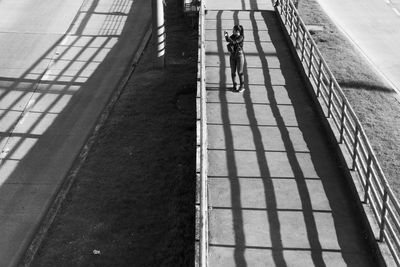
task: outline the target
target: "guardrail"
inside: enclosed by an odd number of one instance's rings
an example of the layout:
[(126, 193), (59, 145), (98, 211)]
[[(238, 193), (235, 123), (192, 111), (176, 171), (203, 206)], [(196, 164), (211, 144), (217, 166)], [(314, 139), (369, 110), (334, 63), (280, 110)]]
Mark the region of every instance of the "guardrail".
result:
[(358, 178), (362, 191), (360, 197), (361, 202), (365, 204), (369, 203), (372, 211), (375, 222), (379, 227), (379, 233), (375, 233), (377, 241), (386, 242), (397, 265), (400, 265), (399, 250), (400, 252), (400, 241), (398, 236), (400, 232), (400, 206), (395, 196), (390, 188), (383, 172), (366, 135), (356, 115), (332, 73), (326, 63), (291, 0), (279, 0), (279, 4), (277, 8), (291, 40), (303, 65), (304, 69), (312, 84), (317, 98), (326, 117), (331, 120), (331, 127), (336, 137), (338, 143), (342, 145), (350, 156), (347, 162), (349, 169), (357, 173)]
[(198, 116), (196, 117), (200, 120), (197, 125), (198, 129), (198, 135), (199, 139), (197, 155), (198, 160), (197, 169), (199, 180), (197, 181), (199, 189), (199, 210), (197, 216), (197, 227), (199, 239), (198, 258), (196, 265), (202, 267), (206, 267), (208, 264), (208, 186), (207, 172), (208, 168), (207, 146), (208, 142), (207, 137), (206, 97), (205, 64), (205, 9), (205, 1), (201, 1), (199, 13), (199, 41), (198, 56), (199, 60), (198, 65), (198, 73), (197, 77), (198, 81), (197, 86), (197, 110)]

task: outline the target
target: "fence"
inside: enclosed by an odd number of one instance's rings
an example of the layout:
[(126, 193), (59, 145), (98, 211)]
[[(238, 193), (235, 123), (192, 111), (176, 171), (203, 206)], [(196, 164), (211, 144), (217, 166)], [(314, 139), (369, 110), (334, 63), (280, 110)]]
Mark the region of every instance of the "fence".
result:
[(355, 113), (351, 107), (347, 99), (327, 65), (291, 0), (279, 0), (278, 12), (285, 26), (293, 45), (296, 49), (299, 58), (310, 81), (313, 85), (314, 91), (319, 102), (327, 118), (331, 119), (331, 125), (338, 142), (350, 156), (348, 162), (348, 167), (357, 174), (361, 188), (360, 200), (366, 204), (368, 203), (372, 211), (375, 222), (379, 227), (379, 232), (375, 233), (379, 242), (386, 242), (397, 265), (400, 265), (399, 250), (400, 252), (400, 241), (398, 237), (400, 230), (400, 206), (395, 196), (390, 188), (363, 129)]

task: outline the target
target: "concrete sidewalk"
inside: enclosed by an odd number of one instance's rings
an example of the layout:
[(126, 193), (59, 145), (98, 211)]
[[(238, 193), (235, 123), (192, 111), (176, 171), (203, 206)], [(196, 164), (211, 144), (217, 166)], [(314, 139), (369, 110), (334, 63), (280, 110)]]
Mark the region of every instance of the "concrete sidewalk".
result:
[[(210, 222), (209, 266), (376, 266), (359, 227), (360, 223), (352, 206), (345, 180), (318, 117), (297, 69), (271, 4), (267, 1), (230, 1), (208, 1), (206, 20), (206, 64), (209, 176)], [(232, 92), (228, 54), (222, 31), (231, 31), (234, 24), (244, 25), (245, 39), (244, 49), (246, 56), (245, 77), (248, 89), (243, 93)]]

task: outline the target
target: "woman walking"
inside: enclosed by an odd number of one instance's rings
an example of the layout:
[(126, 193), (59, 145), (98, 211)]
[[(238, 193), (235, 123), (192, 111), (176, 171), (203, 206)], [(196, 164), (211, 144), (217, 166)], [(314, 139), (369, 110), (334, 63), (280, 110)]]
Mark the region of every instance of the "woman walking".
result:
[[(243, 70), (245, 61), (243, 49), (243, 44), (244, 38), (243, 27), (240, 25), (235, 25), (233, 28), (233, 33), (230, 37), (227, 32), (224, 33), (226, 41), (228, 42), (227, 48), (230, 53), (230, 60), (231, 74), (233, 85), (233, 91), (237, 91), (240, 92), (244, 91), (244, 79)], [(236, 82), (236, 71), (238, 75), (240, 84), (238, 89), (236, 86), (237, 84)]]

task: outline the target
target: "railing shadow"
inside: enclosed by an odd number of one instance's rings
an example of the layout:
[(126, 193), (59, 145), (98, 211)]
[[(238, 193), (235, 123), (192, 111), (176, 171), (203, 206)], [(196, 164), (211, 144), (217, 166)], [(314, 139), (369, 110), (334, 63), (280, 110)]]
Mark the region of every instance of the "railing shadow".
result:
[[(248, 119), (254, 142), (259, 169), (264, 188), (267, 211), (267, 214), (269, 226), (269, 233), (271, 241), (272, 253), (273, 262), (278, 266), (287, 266), (283, 253), (283, 248), (280, 223), (277, 210), (277, 202), (274, 185), (272, 181), (272, 176), (268, 164), (268, 160), (265, 152), (268, 148), (264, 144), (261, 131), (260, 131), (256, 117), (256, 112), (254, 108), (253, 101), (250, 96), (251, 92), (250, 93), (251, 88), (248, 88), (244, 93), (244, 100)], [(268, 70), (268, 64), (265, 59), (264, 54), (262, 50), (260, 38), (258, 34), (258, 30), (253, 11), (250, 11), (250, 20), (252, 24), (254, 36), (254, 43), (256, 44), (263, 66), (264, 70)], [(244, 70), (244, 75), (246, 83), (250, 83), (249, 78), (249, 70), (246, 64)], [(240, 24), (237, 12), (234, 15), (234, 24)], [(266, 76), (264, 76), (266, 86), (270, 86), (270, 79)], [(252, 9), (257, 9), (257, 2), (251, 2)], [(252, 34), (248, 32), (244, 35), (246, 36)]]
[[(307, 235), (311, 250), (311, 256), (315, 266), (326, 266), (322, 256), (322, 247), (320, 243), (318, 232), (311, 202), (310, 193), (306, 184), (305, 176), (297, 158), (296, 152), (284, 120), (282, 112), (276, 100), (267, 60), (265, 59), (263, 49), (260, 44), (260, 39), (258, 35), (258, 27), (254, 17), (254, 13), (250, 13), (251, 19), (253, 25), (254, 39), (262, 64), (265, 85), (267, 92), (271, 110), (277, 124), (291, 168), (293, 172), (301, 202), (302, 210), (305, 222)], [(272, 12), (271, 13), (263, 12), (262, 15), (266, 24), (268, 29), (272, 29), (269, 32), (272, 44), (275, 48), (281, 65), (282, 73), (285, 78), (286, 86), (285, 86), (289, 93), (295, 86), (289, 83), (293, 79), (286, 74), (285, 60), (281, 60), (280, 55), (282, 54), (281, 46), (277, 45), (280, 40), (277, 42), (276, 32), (280, 33), (280, 32), (272, 30), (277, 25), (270, 22), (272, 17), (276, 15)], [(293, 107), (296, 111), (296, 107), (293, 102), (296, 98), (291, 98), (293, 105)], [(256, 146), (260, 146), (260, 141), (255, 139)], [(299, 121), (299, 128), (301, 129), (301, 124)], [(249, 107), (252, 105), (249, 102)]]
[[(1, 128), (3, 135), (8, 134), (9, 138), (15, 135), (20, 136), (26, 134), (30, 134), (35, 136), (48, 135), (46, 131), (35, 131), (35, 129), (45, 118), (49, 114), (55, 115), (59, 121), (66, 121), (59, 116), (71, 116), (71, 111), (67, 109), (71, 107), (75, 110), (76, 101), (83, 103), (87, 101), (92, 102), (92, 92), (87, 92), (98, 84), (99, 78), (104, 77), (104, 73), (111, 67), (110, 63), (117, 52), (118, 48), (123, 46), (123, 42), (129, 32), (122, 32), (125, 23), (121, 24), (121, 18), (113, 19), (113, 7), (125, 10), (129, 1), (122, 0), (114, 2), (109, 13), (101, 13), (106, 16), (103, 24), (100, 28), (98, 34), (84, 34), (84, 29), (90, 18), (98, 13), (94, 11), (99, 1), (92, 2), (88, 10), (83, 12), (84, 16), (76, 31), (59, 39), (19, 78), (12, 78), (4, 77), (0, 78), (5, 90), (1, 95), (0, 101), (7, 105), (7, 109), (0, 114), (0, 120), (4, 119), (11, 112), (16, 111), (21, 114), (6, 127)], [(23, 139), (12, 143), (12, 148), (7, 144), (11, 142), (2, 142), (2, 152), (8, 145), (7, 155), (1, 158), (3, 162), (12, 158), (14, 153), (22, 143)], [(16, 129), (25, 115), (32, 113), (38, 114), (33, 123), (22, 130)], [(43, 66), (43, 60), (47, 66), (41, 73), (37, 73), (38, 66)], [(117, 17), (127, 17), (132, 15), (121, 12)], [(126, 60), (123, 67), (127, 67), (130, 62)], [(37, 79), (30, 78), (33, 74), (38, 75)], [(18, 91), (17, 97), (10, 96)]]
[[(288, 48), (282, 46), (283, 38), (276, 16), (275, 12), (262, 12), (262, 16), (268, 29), (277, 29), (270, 31), (271, 42), (275, 48), (285, 82), (285, 87), (294, 109), (299, 128), (310, 152), (312, 165), (321, 182), (331, 210), (335, 236), (337, 243), (337, 253), (341, 254), (342, 260), (349, 266), (359, 265), (366, 266), (374, 266), (374, 262), (364, 239), (362, 229), (356, 226), (360, 225), (359, 216), (354, 215), (358, 212), (352, 203), (351, 192), (345, 183), (343, 170), (339, 169), (340, 163), (327, 139), (323, 137), (325, 133), (316, 113), (313, 109), (312, 102), (304, 91), (305, 85), (298, 79), (293, 79), (293, 67), (294, 61), (291, 56), (287, 57)], [(321, 227), (311, 198), (314, 193), (310, 191), (307, 180), (293, 144), (290, 137), (275, 98), (271, 79), (266, 77), (266, 86), (271, 109), (277, 122), (289, 161), (294, 174), (301, 201), (302, 210), (305, 222), (308, 240), (310, 245), (312, 260), (315, 266), (326, 266), (326, 260), (323, 252), (333, 249), (326, 246), (327, 241), (321, 238)], [(268, 64), (263, 62), (264, 74), (268, 73)], [(260, 46), (259, 53), (264, 52)], [(352, 255), (349, 251), (358, 255)]]
[(141, 26), (138, 10), (131, 7), (135, 2), (124, 0), (115, 0), (99, 7), (99, 1), (93, 0), (80, 11), (68, 33), (57, 39), (20, 77), (0, 77), (0, 83), (3, 90), (0, 96), (1, 109), (0, 118), (1, 153), (0, 158), (0, 197), (3, 201), (0, 204), (1, 223), (15, 223), (15, 228), (2, 230), (3, 242), (19, 244), (19, 249), (14, 251), (12, 246), (1, 253), (2, 262), (16, 257), (14, 253), (23, 253), (30, 236), (34, 234), (34, 227), (22, 227), (17, 223), (24, 217), (24, 225), (35, 225), (39, 223), (38, 219), (46, 211), (69, 169), (83, 146), (104, 107), (130, 67), (132, 57), (135, 51), (131, 44), (136, 37), (132, 36), (132, 30), (138, 36), (143, 36), (147, 28)]
[[(226, 226), (233, 229), (231, 235), (219, 243), (209, 245), (226, 249), (224, 253), (232, 252), (234, 260), (226, 259), (226, 253), (221, 257), (237, 266), (251, 266), (254, 261), (251, 255), (265, 259), (268, 257), (268, 263), (277, 266), (292, 266), (296, 256), (313, 266), (326, 266), (332, 263), (330, 256), (338, 263), (353, 266), (375, 266), (363, 239), (362, 230), (358, 228), (359, 222), (352, 205), (352, 200), (349, 196), (350, 192), (342, 178), (344, 175), (330, 145), (324, 136), (323, 128), (308, 96), (285, 41), (275, 13), (271, 11), (218, 11), (215, 17), (216, 40), (210, 37), (212, 49), (207, 53), (213, 65), (216, 59), (219, 64), (209, 66), (208, 77), (216, 78), (212, 71), (218, 66), (218, 100), (208, 100), (208, 104), (214, 108), (220, 104), (221, 125), (217, 123), (210, 128), (223, 128), (218, 134), (223, 135), (223, 147), (212, 148), (225, 157), (227, 172), (213, 178), (227, 181), (229, 194), (229, 199), (218, 200), (221, 206), (214, 205), (213, 210), (222, 210), (232, 216), (232, 225)], [(229, 91), (230, 80), (227, 76), (228, 71), (227, 56), (223, 31), (230, 30), (228, 23), (248, 25), (245, 29), (245, 54), (251, 59), (245, 66), (245, 80), (248, 88), (242, 95)], [(252, 141), (237, 141), (238, 128), (249, 130), (246, 137)], [(247, 190), (254, 185), (262, 186), (262, 192), (257, 188), (251, 188), (257, 196), (253, 197)], [(266, 214), (264, 221), (257, 221), (248, 217), (254, 215), (264, 219), (260, 214)], [(208, 87), (209, 94), (215, 96), (215, 89)], [(261, 199), (261, 193), (264, 203), (248, 202)], [(260, 112), (270, 117), (265, 119), (260, 116)], [(238, 115), (240, 119), (235, 118), (235, 112), (244, 113)], [(274, 144), (267, 139), (275, 140), (279, 145)], [(215, 51), (212, 42), (216, 42), (217, 46)], [(282, 189), (282, 185), (291, 187)], [(267, 135), (273, 131), (274, 136)], [(258, 6), (250, 6), (255, 10)], [(284, 93), (287, 97), (282, 101)], [(252, 156), (245, 160), (244, 156)]]

